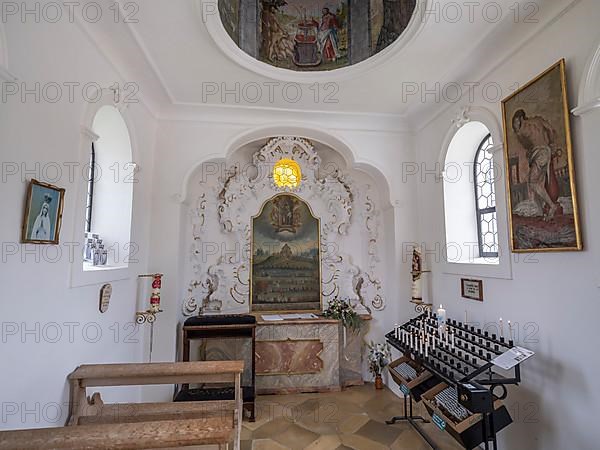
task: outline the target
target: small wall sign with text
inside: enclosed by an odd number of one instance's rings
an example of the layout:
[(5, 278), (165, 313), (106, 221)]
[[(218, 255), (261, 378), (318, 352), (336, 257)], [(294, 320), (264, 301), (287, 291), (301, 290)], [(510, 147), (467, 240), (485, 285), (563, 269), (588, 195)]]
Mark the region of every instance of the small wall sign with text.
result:
[(479, 301), (483, 301), (483, 280), (461, 279), (461, 294), (463, 298), (471, 299)]

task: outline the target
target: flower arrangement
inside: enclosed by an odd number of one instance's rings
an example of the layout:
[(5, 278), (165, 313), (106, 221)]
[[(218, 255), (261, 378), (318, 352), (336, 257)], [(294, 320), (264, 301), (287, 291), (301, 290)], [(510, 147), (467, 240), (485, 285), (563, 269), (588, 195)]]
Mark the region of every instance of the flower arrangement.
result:
[(380, 377), (383, 370), (390, 362), (391, 356), (391, 351), (388, 343), (383, 344), (371, 342), (368, 346), (369, 351), (368, 355), (369, 369), (372, 374), (376, 377)]
[(354, 332), (358, 332), (360, 329), (362, 324), (362, 320), (358, 314), (348, 302), (339, 298), (336, 298), (329, 302), (328, 308), (324, 312), (325, 317), (336, 319), (341, 321), (344, 326)]

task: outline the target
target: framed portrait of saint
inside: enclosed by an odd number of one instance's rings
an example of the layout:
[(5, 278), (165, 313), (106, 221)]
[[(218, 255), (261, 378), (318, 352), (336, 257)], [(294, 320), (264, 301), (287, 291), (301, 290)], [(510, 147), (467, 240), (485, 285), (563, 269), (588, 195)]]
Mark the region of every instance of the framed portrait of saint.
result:
[(583, 250), (579, 220), (566, 84), (565, 63), (564, 58), (517, 91), (502, 102), (506, 172), (505, 178), (507, 183), (511, 247), (513, 252), (574, 251)]
[(28, 188), (24, 215), (22, 228), (21, 243), (46, 244), (59, 244), (59, 236), (63, 210), (65, 189), (64, 189), (32, 179), (29, 184)]

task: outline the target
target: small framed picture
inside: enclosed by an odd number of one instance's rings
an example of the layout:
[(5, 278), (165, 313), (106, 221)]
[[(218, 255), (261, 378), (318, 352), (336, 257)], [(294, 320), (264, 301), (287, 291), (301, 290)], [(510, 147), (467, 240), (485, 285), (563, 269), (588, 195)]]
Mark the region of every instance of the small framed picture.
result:
[(479, 301), (483, 301), (483, 280), (461, 279), (461, 294), (463, 298), (465, 298)]
[(21, 243), (46, 244), (59, 244), (59, 236), (62, 217), (65, 189), (64, 189), (32, 179), (29, 184), (23, 221)]

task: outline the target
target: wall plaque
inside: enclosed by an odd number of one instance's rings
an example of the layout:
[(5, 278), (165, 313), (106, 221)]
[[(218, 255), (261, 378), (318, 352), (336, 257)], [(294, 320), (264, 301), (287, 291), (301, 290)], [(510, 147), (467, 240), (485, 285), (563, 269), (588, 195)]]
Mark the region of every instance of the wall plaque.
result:
[(461, 279), (461, 294), (463, 298), (473, 299), (474, 300), (483, 301), (483, 280)]

